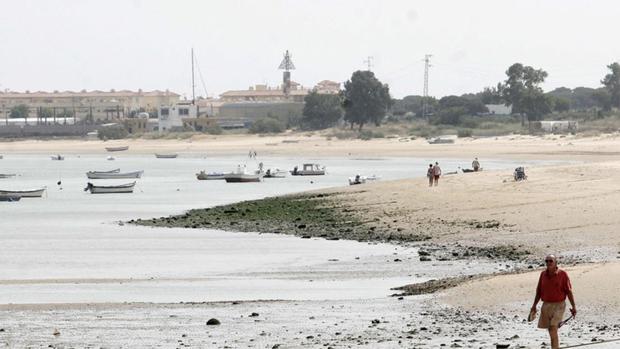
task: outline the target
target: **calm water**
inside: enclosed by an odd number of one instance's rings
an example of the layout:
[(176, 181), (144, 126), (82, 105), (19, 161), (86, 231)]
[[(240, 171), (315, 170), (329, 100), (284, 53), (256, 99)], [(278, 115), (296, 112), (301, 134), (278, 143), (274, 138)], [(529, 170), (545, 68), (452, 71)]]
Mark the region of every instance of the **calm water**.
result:
[[(18, 177), (0, 180), (0, 189), (26, 189), (47, 186), (47, 195), (40, 199), (24, 199), (15, 203), (0, 202), (0, 303), (101, 302), (143, 301), (160, 302), (268, 299), (326, 299), (379, 297), (392, 293), (388, 288), (431, 276), (419, 271), (414, 250), (386, 244), (369, 244), (346, 241), (307, 240), (289, 236), (224, 232), (212, 230), (158, 229), (117, 224), (130, 219), (165, 216), (185, 210), (308, 190), (347, 185), (347, 178), (356, 174), (381, 176), (383, 180), (424, 176), (430, 159), (396, 158), (354, 159), (302, 159), (290, 157), (263, 157), (253, 161), (245, 157), (204, 157), (194, 154), (182, 154), (176, 159), (157, 159), (152, 155), (114, 154), (116, 161), (106, 161), (107, 154), (66, 156), (64, 161), (51, 161), (49, 154), (25, 155), (4, 153), (4, 159), (0, 161), (0, 173), (17, 173)], [(256, 168), (261, 161), (267, 168), (289, 169), (304, 162), (317, 162), (327, 167), (327, 176), (267, 179), (263, 182), (234, 184), (221, 181), (197, 181), (194, 174), (200, 170), (231, 171), (239, 164), (246, 164), (250, 170)], [(145, 170), (133, 194), (93, 195), (83, 190), (87, 182), (85, 172), (92, 170), (109, 170), (115, 168), (125, 171)], [(511, 169), (518, 165), (533, 164), (483, 160), (484, 169)], [(470, 160), (441, 160), (443, 172), (452, 171), (458, 166), (468, 167)], [(450, 264), (436, 264), (433, 270), (439, 273), (455, 273)], [(458, 268), (463, 271), (491, 267), (483, 264), (470, 263)], [(396, 252), (406, 262), (395, 266), (390, 262)], [(132, 180), (93, 181), (100, 183), (126, 183)]]

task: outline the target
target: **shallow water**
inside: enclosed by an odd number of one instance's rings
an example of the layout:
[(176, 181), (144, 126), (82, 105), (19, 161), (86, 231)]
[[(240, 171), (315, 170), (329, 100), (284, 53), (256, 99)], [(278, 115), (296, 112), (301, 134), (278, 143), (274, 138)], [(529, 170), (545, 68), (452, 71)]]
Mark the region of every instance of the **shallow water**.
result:
[[(35, 155), (5, 154), (0, 163), (0, 173), (17, 173), (18, 177), (0, 180), (0, 189), (24, 189), (48, 186), (45, 198), (0, 203), (0, 304), (15, 303), (118, 302), (133, 301), (160, 302), (274, 299), (360, 299), (384, 296), (393, 292), (388, 288), (415, 281), (445, 275), (480, 272), (494, 267), (484, 263), (463, 264), (456, 268), (448, 263), (437, 263), (430, 268), (417, 261), (415, 249), (385, 244), (371, 244), (348, 241), (329, 241), (268, 234), (236, 233), (208, 230), (153, 228), (117, 224), (130, 219), (165, 216), (185, 210), (308, 190), (347, 185), (347, 178), (356, 174), (381, 176), (383, 180), (425, 176), (428, 159), (399, 158), (349, 159), (301, 159), (290, 157), (263, 157), (253, 161), (243, 157), (207, 157), (194, 154), (182, 154), (176, 159), (157, 159), (151, 155), (114, 154), (116, 161), (106, 161), (107, 154), (69, 155), (62, 161), (52, 161), (48, 154)], [(316, 162), (326, 166), (328, 174), (324, 176), (268, 179), (260, 183), (226, 183), (222, 181), (197, 181), (194, 174), (200, 170), (229, 171), (242, 163), (253, 169), (262, 161), (267, 168), (289, 169), (304, 162)], [(93, 195), (83, 191), (87, 181), (85, 173), (90, 170), (108, 170), (114, 168), (124, 171), (145, 170), (133, 194)], [(511, 169), (519, 165), (530, 165), (535, 162), (517, 163), (510, 161), (488, 160), (483, 163), (485, 169)], [(444, 159), (440, 162), (445, 173), (459, 166), (468, 167), (469, 161)], [(93, 181), (99, 183), (127, 183), (133, 180)], [(404, 262), (393, 263), (395, 252)]]

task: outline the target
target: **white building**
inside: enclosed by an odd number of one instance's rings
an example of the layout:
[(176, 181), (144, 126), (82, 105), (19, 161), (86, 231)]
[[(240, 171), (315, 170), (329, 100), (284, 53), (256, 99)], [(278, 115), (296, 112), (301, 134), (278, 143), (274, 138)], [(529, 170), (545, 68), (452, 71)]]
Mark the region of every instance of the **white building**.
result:
[(576, 132), (578, 128), (578, 122), (570, 120), (562, 120), (558, 121), (540, 121), (540, 126), (543, 131), (551, 133)]
[(512, 114), (512, 106), (507, 106), (503, 104), (488, 104), (484, 106), (486, 106), (488, 110), (488, 114), (486, 115), (508, 116)]
[(158, 110), (158, 129), (160, 133), (163, 132), (179, 130), (184, 127), (183, 119), (194, 118), (198, 118), (198, 107), (189, 101), (185, 102), (181, 102), (171, 105), (160, 106)]

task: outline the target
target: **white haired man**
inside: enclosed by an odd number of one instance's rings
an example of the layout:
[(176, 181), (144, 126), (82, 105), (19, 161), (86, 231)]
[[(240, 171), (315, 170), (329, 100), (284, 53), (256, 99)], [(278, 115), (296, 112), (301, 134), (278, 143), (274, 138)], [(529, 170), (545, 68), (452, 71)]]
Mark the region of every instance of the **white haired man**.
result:
[(577, 312), (573, 295), (571, 283), (567, 273), (557, 267), (557, 258), (553, 255), (547, 255), (545, 258), (546, 268), (540, 275), (536, 292), (535, 299), (530, 312), (536, 313), (537, 303), (542, 299), (543, 303), (538, 324), (538, 328), (547, 329), (549, 333), (552, 349), (560, 348), (559, 344), (558, 329), (566, 308), (565, 299), (568, 298), (571, 304), (571, 314), (575, 317)]

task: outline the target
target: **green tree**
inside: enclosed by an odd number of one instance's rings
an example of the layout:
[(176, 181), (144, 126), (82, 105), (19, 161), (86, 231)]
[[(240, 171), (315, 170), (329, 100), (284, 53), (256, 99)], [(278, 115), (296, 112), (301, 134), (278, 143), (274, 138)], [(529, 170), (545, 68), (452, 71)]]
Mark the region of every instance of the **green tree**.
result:
[(371, 71), (357, 71), (352, 74), (351, 79), (345, 83), (343, 94), (344, 100), (343, 104), (345, 111), (344, 119), (351, 124), (351, 129), (355, 124), (359, 125), (360, 132), (366, 123), (373, 123), (379, 126), (392, 102), (389, 91), (389, 86), (380, 82)]
[(558, 112), (565, 112), (570, 110), (570, 100), (566, 98), (560, 97), (554, 97), (553, 100), (553, 109)]
[(607, 66), (611, 73), (607, 74), (601, 82), (605, 87), (610, 96), (610, 102), (612, 107), (620, 108), (620, 65), (617, 61)]
[[(525, 66), (520, 63), (515, 63), (509, 67), (506, 73), (507, 79), (502, 85), (498, 86), (507, 105), (511, 105), (513, 113), (518, 113), (527, 117), (529, 121), (536, 120), (546, 112), (546, 110), (550, 110), (550, 100), (544, 95), (543, 90), (539, 86), (549, 74), (541, 69), (535, 69), (530, 66)], [(521, 123), (524, 124), (524, 118)]]
[(11, 118), (27, 118), (29, 114), (29, 108), (26, 104), (21, 104), (11, 108), (9, 116)]
[(501, 104), (505, 103), (505, 102), (502, 96), (502, 84), (498, 83), (497, 87), (485, 87), (482, 92), (480, 92), (477, 94), (483, 103), (484, 104)]
[(612, 103), (611, 102), (611, 96), (609, 92), (605, 89), (598, 89), (593, 92), (592, 96), (593, 100), (595, 100), (597, 105), (605, 111), (607, 111), (611, 110)]
[(329, 94), (320, 94), (315, 91), (311, 91), (304, 99), (305, 103), (303, 111), (303, 116), (301, 120), (301, 126), (305, 129), (323, 129), (334, 126), (338, 120), (342, 117), (343, 113), (341, 99), (339, 95)]
[(278, 133), (282, 132), (286, 129), (286, 125), (281, 121), (275, 118), (271, 117), (265, 117), (257, 119), (255, 122), (253, 122), (248, 131), (251, 133)]
[(98, 138), (103, 140), (114, 139), (122, 139), (128, 137), (128, 131), (121, 125), (115, 125), (103, 127), (98, 130)]

